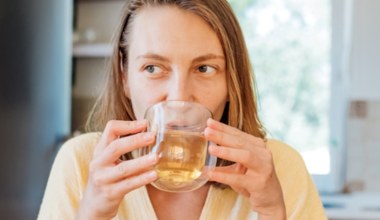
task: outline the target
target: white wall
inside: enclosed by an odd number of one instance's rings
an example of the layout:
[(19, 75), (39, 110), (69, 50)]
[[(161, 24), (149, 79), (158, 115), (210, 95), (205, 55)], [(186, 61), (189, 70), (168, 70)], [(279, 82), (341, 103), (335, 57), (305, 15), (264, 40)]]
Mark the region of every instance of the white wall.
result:
[(350, 63), (351, 75), (351, 94), (352, 99), (376, 100), (380, 101), (380, 0), (354, 0), (352, 10), (353, 8), (352, 33), (352, 46)]
[(346, 162), (346, 185), (348, 189), (371, 191), (380, 191), (380, 151), (380, 12), (380, 0), (345, 0), (351, 4), (351, 16), (349, 56), (347, 67), (349, 75), (349, 108), (346, 125), (346, 145), (347, 149)]
[(367, 114), (363, 117), (353, 115), (353, 108), (351, 111), (351, 115), (347, 123), (347, 174), (346, 178), (347, 186), (367, 191), (380, 191), (380, 112), (380, 101), (371, 101), (366, 103), (365, 112)]

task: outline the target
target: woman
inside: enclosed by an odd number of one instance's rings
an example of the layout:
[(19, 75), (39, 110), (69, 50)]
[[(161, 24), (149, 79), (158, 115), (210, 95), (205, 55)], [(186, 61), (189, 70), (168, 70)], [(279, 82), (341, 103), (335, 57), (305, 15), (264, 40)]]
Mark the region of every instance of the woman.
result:
[[(39, 215), (40, 219), (134, 219), (258, 219), (326, 219), (316, 190), (300, 156), (288, 146), (277, 141), (265, 139), (265, 133), (259, 120), (253, 86), (254, 80), (241, 30), (226, 0), (201, 1), (197, 0), (129, 0), (126, 5), (114, 49), (106, 90), (97, 102), (91, 117), (92, 127), (103, 132), (85, 134), (69, 141), (61, 148), (53, 166)], [(209, 148), (210, 153), (218, 157), (218, 168), (210, 174), (210, 182), (197, 190), (178, 194), (161, 191), (148, 184), (158, 178), (153, 168), (159, 159), (155, 155), (133, 158), (130, 152), (154, 142), (154, 134), (145, 131), (146, 123), (143, 119), (144, 112), (150, 105), (166, 100), (180, 100), (198, 102), (212, 111), (214, 118), (208, 120), (205, 135), (206, 139), (218, 144)], [(118, 158), (125, 154), (128, 160), (122, 161)]]

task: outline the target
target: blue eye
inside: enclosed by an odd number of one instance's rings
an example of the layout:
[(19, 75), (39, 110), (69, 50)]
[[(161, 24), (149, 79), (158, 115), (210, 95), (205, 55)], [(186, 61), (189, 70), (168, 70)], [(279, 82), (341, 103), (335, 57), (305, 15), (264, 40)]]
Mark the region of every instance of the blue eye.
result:
[(198, 67), (198, 71), (201, 73), (205, 73), (210, 74), (215, 72), (216, 70), (215, 68), (207, 65), (203, 65)]
[(155, 74), (161, 73), (162, 71), (163, 70), (159, 67), (154, 65), (148, 65), (143, 69), (152, 75)]

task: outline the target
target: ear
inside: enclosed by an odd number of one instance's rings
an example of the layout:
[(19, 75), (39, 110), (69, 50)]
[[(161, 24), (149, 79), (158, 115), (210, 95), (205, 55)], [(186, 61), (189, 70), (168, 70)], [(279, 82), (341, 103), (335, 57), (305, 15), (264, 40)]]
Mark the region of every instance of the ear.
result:
[(121, 76), (121, 78), (123, 86), (124, 95), (129, 98), (130, 98), (128, 82), (127, 77), (127, 72), (125, 70), (123, 62), (124, 58), (123, 60), (123, 54), (120, 50), (119, 52), (119, 56), (120, 60), (119, 64), (119, 68)]

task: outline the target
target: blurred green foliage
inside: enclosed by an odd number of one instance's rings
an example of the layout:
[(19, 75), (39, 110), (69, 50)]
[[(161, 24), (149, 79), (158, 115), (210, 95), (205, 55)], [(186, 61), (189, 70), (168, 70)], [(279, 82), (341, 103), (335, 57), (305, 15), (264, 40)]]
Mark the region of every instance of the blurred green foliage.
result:
[(229, 0), (243, 29), (248, 48), (254, 68), (259, 93), (260, 109), (260, 116), (270, 136), (288, 143), (302, 152), (328, 146), (329, 122), (330, 70), (330, 4), (328, 0), (313, 0), (309, 1), (291, 0), (278, 1), (272, 0)]

